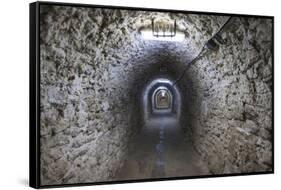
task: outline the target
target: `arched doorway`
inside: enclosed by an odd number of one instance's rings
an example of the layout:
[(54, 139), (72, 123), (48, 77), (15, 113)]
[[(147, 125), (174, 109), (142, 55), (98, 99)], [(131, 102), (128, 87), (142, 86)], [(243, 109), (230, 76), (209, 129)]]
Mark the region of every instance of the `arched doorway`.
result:
[(172, 109), (172, 95), (170, 91), (167, 87), (163, 86), (159, 86), (154, 92), (152, 96), (152, 102), (153, 110), (164, 110), (168, 111)]
[(180, 117), (181, 105), (181, 96), (177, 86), (173, 86), (172, 80), (165, 78), (157, 78), (155, 79), (150, 81), (144, 89), (143, 91), (142, 98), (142, 105), (144, 120), (145, 122), (154, 117), (155, 116), (164, 115), (167, 117), (174, 117), (179, 119)]

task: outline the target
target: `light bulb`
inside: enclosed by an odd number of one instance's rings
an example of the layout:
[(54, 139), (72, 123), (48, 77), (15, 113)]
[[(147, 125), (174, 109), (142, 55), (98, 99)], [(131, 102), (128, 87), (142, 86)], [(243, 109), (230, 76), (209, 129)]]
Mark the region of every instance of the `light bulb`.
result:
[(167, 36), (154, 36), (152, 30), (148, 29), (144, 29), (140, 31), (141, 35), (142, 35), (143, 39), (147, 40), (162, 41), (171, 41), (180, 42), (184, 40), (185, 38), (185, 34), (183, 32), (179, 31), (176, 32), (176, 35), (171, 37)]

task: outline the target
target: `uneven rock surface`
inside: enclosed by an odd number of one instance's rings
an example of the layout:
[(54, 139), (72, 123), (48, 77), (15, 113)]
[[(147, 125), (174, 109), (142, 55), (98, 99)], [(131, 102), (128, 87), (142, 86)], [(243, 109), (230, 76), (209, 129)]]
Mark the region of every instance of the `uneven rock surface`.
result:
[[(45, 5), (40, 7), (40, 15), (41, 99), (41, 185), (81, 183), (112, 180), (122, 166), (128, 152), (128, 144), (142, 128), (144, 122), (141, 111), (140, 94), (147, 83), (154, 78), (165, 77), (175, 81), (186, 66), (198, 53), (206, 41), (216, 33), (229, 17), (223, 16), (148, 12), (144, 11), (134, 11)], [(272, 78), (271, 21), (266, 19), (234, 18), (231, 27), (226, 29), (222, 36), (227, 42), (217, 50), (208, 52), (190, 68), (177, 85), (181, 91), (183, 100), (181, 124), (186, 132), (187, 139), (191, 138), (195, 148), (203, 159), (207, 162), (211, 173), (224, 173), (262, 171), (271, 170), (271, 116)], [(148, 41), (143, 40), (137, 30), (153, 17), (163, 17), (177, 20), (178, 26), (187, 35), (184, 43)]]
[(212, 173), (233, 173), (267, 171), (272, 170), (272, 106), (272, 35), (272, 27), (270, 19), (237, 18), (233, 17), (230, 27), (226, 28), (222, 34), (222, 36), (226, 43), (220, 46), (219, 50), (215, 51), (210, 51), (201, 59), (195, 64), (191, 68), (187, 74), (191, 82), (191, 100), (190, 117), (191, 121), (192, 137), (195, 147), (203, 157), (209, 164), (209, 168)]

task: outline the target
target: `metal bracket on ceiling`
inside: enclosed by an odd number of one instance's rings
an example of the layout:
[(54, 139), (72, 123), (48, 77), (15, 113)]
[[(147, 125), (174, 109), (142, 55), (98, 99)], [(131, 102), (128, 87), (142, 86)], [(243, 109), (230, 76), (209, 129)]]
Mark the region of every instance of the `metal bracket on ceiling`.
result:
[(159, 23), (155, 23), (153, 18), (152, 20), (152, 35), (155, 37), (172, 37), (176, 36), (176, 20), (174, 20), (174, 24)]

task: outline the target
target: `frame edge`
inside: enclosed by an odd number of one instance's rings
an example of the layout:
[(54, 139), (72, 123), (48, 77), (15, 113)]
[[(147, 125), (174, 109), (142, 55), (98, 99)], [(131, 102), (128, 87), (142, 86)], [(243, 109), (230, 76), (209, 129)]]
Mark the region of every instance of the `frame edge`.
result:
[(38, 70), (39, 66), (38, 57), (38, 39), (39, 41), (38, 34), (39, 20), (38, 16), (39, 10), (39, 2), (34, 2), (29, 4), (29, 52), (30, 50), (29, 57), (29, 115), (29, 186), (35, 188), (39, 188), (40, 186), (40, 157), (39, 158), (40, 150), (40, 140), (38, 135), (40, 135), (38, 124), (39, 119), (38, 114), (38, 93), (39, 89), (37, 88), (38, 80)]
[[(274, 21), (275, 16), (271, 15), (258, 15), (242, 14), (228, 13), (208, 12), (181, 10), (175, 10), (140, 7), (129, 7), (125, 6), (103, 5), (87, 4), (77, 3), (53, 2), (47, 1), (38, 1), (29, 4), (29, 65), (29, 72), (30, 70), (29, 79), (29, 144), (29, 186), (37, 189), (69, 187), (74, 187), (94, 185), (104, 185), (130, 183), (138, 183), (160, 181), (179, 180), (198, 179), (222, 177), (229, 177), (257, 175), (275, 174), (274, 161), (274, 121)], [(179, 177), (148, 179), (129, 180), (119, 181), (108, 181), (98, 182), (82, 183), (51, 185), (41, 185), (40, 182), (40, 83), (38, 84), (40, 80), (40, 32), (39, 28), (40, 20), (39, 16), (40, 10), (40, 5), (70, 6), (93, 8), (101, 8), (118, 9), (135, 10), (169, 12), (196, 14), (201, 14), (223, 16), (231, 16), (252, 17), (268, 19), (272, 20), (272, 60), (272, 74), (273, 90), (272, 95), (273, 99), (272, 106), (273, 113), (272, 118), (273, 135), (272, 142), (273, 147), (272, 148), (272, 171), (260, 172), (224, 174), (200, 176)]]

